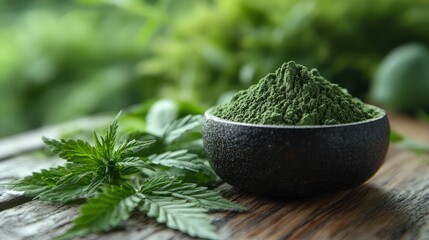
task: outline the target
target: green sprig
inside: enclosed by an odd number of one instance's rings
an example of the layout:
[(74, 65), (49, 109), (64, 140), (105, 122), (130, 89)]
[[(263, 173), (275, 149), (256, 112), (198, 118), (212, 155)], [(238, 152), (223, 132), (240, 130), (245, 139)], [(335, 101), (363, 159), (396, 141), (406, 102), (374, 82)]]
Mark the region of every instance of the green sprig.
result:
[[(81, 207), (79, 216), (75, 220), (72, 228), (56, 238), (63, 240), (84, 236), (90, 233), (95, 233), (107, 231), (128, 219), (133, 213), (138, 212), (153, 218), (170, 228), (175, 229), (195, 237), (214, 239), (218, 238), (214, 226), (210, 222), (207, 212), (211, 210), (223, 210), (244, 211), (243, 207), (224, 198), (218, 192), (199, 186), (195, 183), (215, 181), (216, 177), (203, 155), (192, 152), (193, 148), (178, 149), (178, 146), (192, 146), (191, 142), (197, 141), (201, 134), (200, 130), (201, 116), (190, 116), (176, 120), (165, 126), (164, 132), (157, 136), (150, 133), (139, 135), (142, 139), (128, 138), (120, 144), (118, 138), (118, 114), (104, 135), (100, 137), (94, 132), (93, 146), (87, 141), (70, 139), (57, 141), (53, 139), (43, 138), (44, 142), (52, 152), (57, 154), (67, 162), (64, 166), (42, 170), (8, 185), (10, 190), (23, 191), (25, 195), (48, 201), (66, 203), (82, 198), (88, 201)], [(186, 183), (179, 179), (189, 180), (194, 183)]]

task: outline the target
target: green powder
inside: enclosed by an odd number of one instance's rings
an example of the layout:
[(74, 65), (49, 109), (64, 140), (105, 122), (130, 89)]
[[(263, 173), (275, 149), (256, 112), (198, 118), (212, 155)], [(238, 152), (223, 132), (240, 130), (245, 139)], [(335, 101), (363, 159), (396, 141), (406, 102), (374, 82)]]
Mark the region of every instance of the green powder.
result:
[(305, 67), (291, 61), (282, 65), (275, 73), (271, 73), (260, 80), (257, 84), (253, 85), (246, 90), (240, 91), (233, 97), (231, 101), (223, 105), (216, 107), (213, 112), (214, 115), (227, 120), (246, 123), (270, 125), (327, 125), (357, 122), (373, 118), (379, 115), (379, 112), (351, 95), (344, 89), (320, 76), (316, 69), (309, 70)]

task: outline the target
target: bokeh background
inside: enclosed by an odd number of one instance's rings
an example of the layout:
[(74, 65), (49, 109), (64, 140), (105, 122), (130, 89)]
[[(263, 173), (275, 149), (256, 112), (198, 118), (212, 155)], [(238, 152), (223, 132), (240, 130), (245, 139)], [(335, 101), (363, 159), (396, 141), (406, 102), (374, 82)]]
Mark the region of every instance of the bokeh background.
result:
[(429, 102), (429, 0), (263, 0), (75, 0), (2, 0), (0, 4), (0, 136), (6, 136), (42, 126), (102, 112), (113, 112), (154, 99), (169, 98), (207, 107), (224, 100), (236, 91), (247, 87), (269, 72), (273, 71), (285, 61), (294, 60), (311, 68), (316, 66), (327, 79), (348, 89), (352, 94), (369, 102), (378, 104), (392, 111), (427, 117)]

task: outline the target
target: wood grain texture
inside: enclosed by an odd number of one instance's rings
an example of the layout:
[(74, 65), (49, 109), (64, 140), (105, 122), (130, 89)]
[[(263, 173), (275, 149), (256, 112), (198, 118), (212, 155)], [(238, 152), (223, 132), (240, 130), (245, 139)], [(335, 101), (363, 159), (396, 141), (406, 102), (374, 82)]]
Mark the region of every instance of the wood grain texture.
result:
[[(225, 197), (245, 205), (249, 210), (244, 213), (227, 212), (210, 214), (222, 239), (429, 239), (429, 164), (423, 160), (426, 156), (418, 156), (413, 153), (391, 146), (385, 163), (377, 174), (365, 184), (353, 189), (309, 199), (284, 199), (264, 197), (248, 194), (224, 184), (217, 187)], [(36, 200), (30, 201), (8, 193), (3, 193), (0, 197), (0, 239), (48, 239), (62, 233), (71, 227), (71, 222), (78, 212), (78, 205), (65, 205), (49, 203)], [(113, 232), (97, 235), (93, 234), (83, 239), (189, 239), (187, 236), (166, 228), (150, 219), (140, 216), (135, 216), (129, 221), (124, 223)], [(44, 167), (57, 161), (34, 159), (29, 155), (3, 160), (0, 164), (0, 179), (7, 179), (26, 174), (42, 166)], [(392, 127), (402, 133), (420, 140), (429, 140), (429, 126), (401, 116), (391, 116)], [(21, 167), (14, 170), (14, 163)]]
[(94, 116), (92, 117), (86, 117), (75, 120), (62, 124), (44, 127), (43, 128), (24, 133), (0, 139), (0, 160), (6, 159), (29, 152), (36, 150), (41, 149), (44, 145), (41, 139), (42, 136), (53, 138), (59, 138), (63, 133), (72, 132), (78, 130), (91, 130), (101, 125), (107, 125), (111, 121), (112, 117), (110, 116)]
[(60, 159), (56, 157), (42, 156), (34, 154), (26, 154), (23, 155), (4, 160), (0, 162), (0, 182), (6, 182), (24, 177), (31, 174), (32, 172), (36, 172), (40, 170), (57, 166), (65, 163), (65, 161)]

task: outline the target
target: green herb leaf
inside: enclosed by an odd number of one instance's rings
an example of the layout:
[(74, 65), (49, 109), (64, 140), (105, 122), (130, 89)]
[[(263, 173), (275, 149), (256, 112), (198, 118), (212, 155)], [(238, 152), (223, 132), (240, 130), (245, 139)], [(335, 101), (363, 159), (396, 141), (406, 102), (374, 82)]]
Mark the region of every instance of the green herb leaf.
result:
[(132, 211), (140, 204), (139, 209), (150, 217), (154, 217), (158, 222), (166, 224), (169, 227), (183, 232), (195, 237), (214, 239), (218, 238), (214, 231), (215, 227), (211, 224), (206, 212), (211, 209), (219, 210), (224, 209), (243, 211), (244, 208), (221, 197), (218, 192), (210, 190), (204, 187), (197, 187), (196, 184), (183, 183), (171, 177), (163, 176), (157, 176), (145, 180), (137, 192), (131, 185), (126, 184), (119, 186), (110, 186), (103, 188), (103, 192), (99, 194), (94, 198), (89, 200), (88, 203), (82, 206), (80, 215), (74, 222), (74, 226), (67, 232), (57, 239), (68, 239), (96, 232), (106, 231), (117, 225), (122, 221), (128, 219)]
[(133, 158), (127, 158), (122, 161), (117, 163), (116, 165), (123, 176), (124, 175), (128, 175), (132, 174), (137, 173), (144, 169), (148, 169), (153, 171), (157, 171), (154, 168), (140, 158), (136, 157), (131, 157)]
[(115, 157), (119, 158), (130, 157), (131, 157), (135, 154), (143, 150), (148, 148), (153, 144), (156, 142), (156, 141), (152, 139), (144, 141), (139, 141), (134, 139), (128, 142), (124, 142), (121, 146), (119, 146), (116, 152), (121, 155)]
[(79, 198), (86, 198), (87, 196), (91, 196), (95, 193), (98, 188), (102, 183), (101, 181), (92, 183), (92, 185), (90, 181), (81, 181), (76, 183), (63, 185), (43, 192), (36, 197), (42, 200), (54, 202), (59, 202), (66, 203), (70, 202)]
[(202, 142), (201, 123), (201, 115), (193, 116), (189, 115), (183, 118), (175, 120), (166, 125), (161, 133), (157, 132), (157, 133), (152, 132), (138, 131), (127, 134), (127, 139), (152, 140), (156, 140), (156, 143), (144, 151), (141, 151), (137, 154), (159, 154), (170, 151), (183, 150), (188, 150), (188, 152), (196, 154), (204, 158), (205, 154)]
[(71, 139), (58, 141), (53, 139), (49, 139), (43, 136), (42, 139), (46, 145), (53, 153), (57, 153), (60, 157), (70, 162), (78, 163), (82, 162), (86, 162), (90, 160), (93, 161), (97, 161), (98, 158), (96, 149), (87, 142), (80, 140), (75, 140)]
[(61, 177), (61, 173), (64, 168), (62, 166), (57, 168), (53, 168), (46, 170), (44, 169), (39, 172), (35, 172), (30, 176), (24, 178), (10, 183), (6, 185), (9, 190), (19, 191), (23, 191), (27, 196), (31, 197), (35, 197), (40, 194), (53, 188), (54, 184), (55, 184), (55, 180), (51, 180), (56, 178)]
[(33, 196), (43, 200), (62, 202), (69, 202), (79, 198), (93, 196), (100, 188), (104, 184), (117, 184), (122, 183), (127, 176), (139, 172), (142, 168), (153, 169), (140, 158), (133, 156), (136, 152), (149, 147), (154, 141), (144, 141), (132, 140), (122, 144), (116, 149), (116, 136), (118, 127), (117, 122), (119, 114), (109, 127), (105, 135), (99, 138), (94, 132), (94, 147), (87, 142), (80, 140), (64, 140), (58, 141), (45, 138), (43, 140), (52, 151), (69, 162), (63, 167), (54, 168), (47, 170), (43, 170), (19, 181), (14, 182), (9, 185), (9, 189), (19, 190), (24, 191), (26, 195)]
[(211, 224), (207, 214), (206, 215), (207, 210), (198, 206), (198, 204), (188, 202), (185, 200), (180, 200), (170, 197), (146, 196), (144, 202), (140, 207), (140, 211), (145, 212), (148, 216), (153, 217), (160, 223), (164, 223), (170, 228), (176, 229), (180, 231), (188, 234), (193, 237), (197, 237), (211, 239), (217, 239), (219, 238), (215, 231), (215, 227)]
[(189, 183), (184, 183), (176, 179), (170, 177), (164, 176), (159, 176), (151, 179), (150, 181), (142, 185), (146, 187), (140, 190), (143, 194), (147, 195), (147, 194), (159, 196), (172, 197), (186, 200), (186, 201), (198, 204), (200, 206), (210, 210), (228, 210), (243, 211), (246, 209), (244, 207), (238, 204), (232, 202), (222, 197), (217, 191), (209, 190), (205, 187), (199, 187), (195, 184)]
[(209, 176), (215, 175), (211, 168), (206, 164), (204, 160), (200, 159), (198, 155), (186, 152), (188, 150), (179, 150), (172, 152), (166, 152), (162, 154), (149, 156), (149, 159), (152, 163), (164, 166), (177, 168), (181, 169), (185, 169), (190, 171), (203, 173)]
[(174, 121), (167, 127), (164, 133), (162, 138), (163, 138), (166, 144), (171, 144), (175, 142), (177, 142), (181, 140), (181, 138), (185, 138), (187, 134), (191, 134), (192, 132), (199, 131), (199, 130), (201, 126), (202, 117), (199, 115), (189, 115), (185, 117)]
[[(145, 140), (129, 139), (118, 146), (117, 142), (117, 116), (114, 120), (104, 136), (100, 137), (94, 132), (94, 146), (82, 140), (58, 140), (43, 139), (49, 148), (67, 161), (65, 165), (60, 167), (47, 169), (6, 185), (12, 190), (23, 191), (27, 195), (44, 200), (67, 203), (79, 198), (89, 199), (87, 203), (82, 206), (80, 214), (74, 222), (74, 226), (68, 231), (56, 239), (69, 239), (95, 233), (109, 230), (130, 217), (131, 212), (136, 208), (171, 228), (176, 229), (195, 237), (214, 239), (219, 238), (214, 231), (215, 227), (211, 224), (207, 215), (207, 210), (230, 210), (243, 211), (243, 207), (225, 199), (217, 192), (196, 185), (195, 182), (213, 182), (217, 177), (204, 158), (185, 149), (158, 153), (158, 151), (167, 149), (172, 146), (186, 145), (199, 139), (202, 132), (195, 132), (200, 126), (200, 116), (189, 116), (173, 122), (166, 128), (165, 133), (162, 137), (149, 137)], [(190, 180), (195, 183), (184, 183), (177, 178)], [(148, 158), (140, 154), (154, 151)]]
[(85, 235), (91, 233), (107, 231), (116, 226), (122, 221), (127, 220), (130, 216), (131, 212), (138, 206), (142, 199), (141, 194), (138, 194), (130, 185), (125, 185), (121, 186), (110, 186), (104, 189), (104, 191), (95, 198), (90, 199), (88, 203), (84, 204), (81, 208), (79, 217), (75, 219), (73, 228), (57, 238), (62, 240), (69, 239)]
[(155, 135), (162, 135), (165, 130), (170, 123), (177, 119), (178, 115), (178, 107), (176, 102), (169, 100), (161, 100), (156, 102), (155, 102), (149, 110), (146, 116), (147, 127), (147, 131)]

